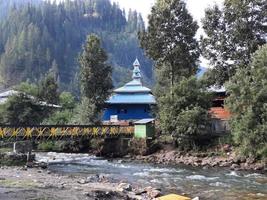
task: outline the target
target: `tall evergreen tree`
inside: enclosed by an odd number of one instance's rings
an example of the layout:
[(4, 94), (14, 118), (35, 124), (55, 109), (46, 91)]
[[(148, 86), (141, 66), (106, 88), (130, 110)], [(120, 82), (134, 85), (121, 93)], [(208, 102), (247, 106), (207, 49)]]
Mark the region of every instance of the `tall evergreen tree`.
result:
[(149, 17), (149, 25), (147, 31), (139, 33), (139, 37), (142, 47), (144, 48), (147, 55), (156, 62), (156, 66), (159, 70), (157, 74), (159, 80), (165, 80), (165, 91), (173, 87), (175, 83), (179, 82), (182, 76), (189, 77), (197, 72), (197, 62), (199, 57), (198, 44), (194, 37), (198, 28), (197, 22), (193, 20), (192, 16), (188, 12), (186, 5), (182, 0), (158, 0), (152, 9), (151, 15)]
[(230, 123), (232, 133), (234, 137), (234, 140), (239, 147), (240, 153), (246, 156), (250, 156), (255, 157), (259, 156), (267, 158), (267, 78), (267, 45), (263, 45), (254, 55), (252, 61), (250, 64), (243, 68), (239, 68), (234, 76), (232, 77), (227, 85), (227, 89), (230, 95), (227, 100), (227, 107), (231, 110), (232, 116)]
[(100, 39), (94, 35), (89, 35), (83, 49), (83, 51), (79, 58), (80, 68), (80, 73), (82, 104), (82, 111), (85, 115), (82, 119), (82, 123), (91, 123), (98, 119), (97, 117), (103, 108), (105, 102), (109, 96), (113, 87), (112, 82), (112, 68), (107, 63), (108, 58), (106, 53), (101, 46)]
[(39, 94), (40, 101), (41, 100), (51, 104), (58, 104), (59, 102), (59, 94), (57, 82), (55, 78), (55, 75), (51, 73), (49, 73), (41, 82)]
[(191, 147), (194, 142), (194, 137), (198, 136), (206, 131), (205, 127), (209, 117), (208, 111), (209, 105), (209, 94), (204, 91), (202, 85), (194, 76), (196, 76), (199, 53), (198, 43), (195, 38), (195, 36), (198, 26), (186, 8), (184, 1), (178, 0), (158, 0), (152, 10), (149, 20), (149, 25), (147, 31), (139, 33), (139, 37), (141, 44), (148, 56), (156, 62), (157, 89), (156, 94), (158, 105), (158, 117), (160, 121), (160, 127), (163, 133), (172, 134), (176, 139), (180, 147), (183, 146)]
[(211, 64), (215, 67), (213, 71), (215, 80), (218, 84), (222, 84), (235, 74), (236, 69), (240, 66), (247, 66), (251, 59), (252, 53), (256, 51), (258, 47), (266, 43), (267, 29), (266, 30), (267, 16), (267, 0), (225, 0), (223, 8), (221, 9), (217, 6), (207, 9), (205, 13), (205, 17), (202, 22), (205, 35), (201, 40), (201, 44), (203, 56), (209, 60)]

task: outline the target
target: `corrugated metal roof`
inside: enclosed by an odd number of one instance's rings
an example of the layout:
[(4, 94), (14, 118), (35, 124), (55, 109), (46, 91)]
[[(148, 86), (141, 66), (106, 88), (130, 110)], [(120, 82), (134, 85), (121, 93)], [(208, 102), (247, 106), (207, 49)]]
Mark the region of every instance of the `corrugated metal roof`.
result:
[(137, 86), (131, 85), (127, 85), (126, 83), (126, 85), (120, 88), (114, 90), (114, 92), (119, 93), (138, 93), (136, 92), (140, 93), (138, 92), (145, 93), (143, 92), (147, 93), (150, 93), (151, 91), (150, 89), (141, 85), (135, 85)]
[(126, 93), (124, 94), (116, 94), (112, 95), (108, 101), (105, 103), (112, 104), (156, 104), (156, 102), (155, 98), (152, 94), (146, 93)]
[(135, 79), (125, 84), (127, 86), (142, 86), (141, 80), (139, 79)]
[[(8, 101), (9, 97), (16, 95), (18, 95), (23, 92), (21, 92), (14, 90), (7, 90), (7, 91), (0, 93), (0, 104), (4, 104)], [(46, 102), (42, 101), (38, 101), (38, 104), (42, 106), (57, 108), (61, 108), (61, 106), (53, 104), (50, 104)], [(28, 96), (27, 97), (33, 100), (37, 98), (35, 97), (30, 95), (24, 94)]]
[(0, 98), (5, 98), (10, 96), (19, 94), (19, 92), (14, 90), (9, 90), (5, 91), (1, 93), (0, 94)]
[(210, 87), (209, 86), (208, 91), (213, 92), (217, 92), (218, 93), (222, 92), (226, 92), (226, 90), (224, 86), (214, 86), (216, 85)]
[(147, 118), (149, 119), (145, 119), (139, 120), (133, 123), (136, 124), (146, 124), (154, 121), (156, 119), (152, 118)]
[(141, 80), (141, 76), (139, 67), (140, 65), (138, 59), (136, 59), (133, 65), (134, 65), (133, 76), (133, 80), (125, 84), (124, 86), (114, 90), (114, 94), (109, 99), (106, 103), (111, 104), (156, 104), (156, 102), (155, 97), (151, 94), (151, 90), (148, 88), (143, 86)]

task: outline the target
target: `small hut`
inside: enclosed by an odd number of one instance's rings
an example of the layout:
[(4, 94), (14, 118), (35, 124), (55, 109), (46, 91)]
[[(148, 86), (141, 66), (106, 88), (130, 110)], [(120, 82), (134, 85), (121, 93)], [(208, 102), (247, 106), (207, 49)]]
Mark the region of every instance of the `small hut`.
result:
[(134, 137), (137, 138), (153, 138), (155, 135), (155, 119), (151, 118), (147, 119), (143, 119), (135, 122), (134, 125), (135, 128), (134, 133)]

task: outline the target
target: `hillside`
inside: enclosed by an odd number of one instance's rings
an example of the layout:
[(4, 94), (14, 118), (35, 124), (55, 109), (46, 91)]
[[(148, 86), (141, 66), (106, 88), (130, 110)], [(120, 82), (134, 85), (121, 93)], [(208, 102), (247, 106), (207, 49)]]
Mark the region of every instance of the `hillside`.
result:
[(47, 72), (52, 70), (57, 74), (61, 89), (77, 92), (79, 68), (77, 63), (77, 59), (87, 35), (93, 33), (101, 37), (104, 47), (108, 53), (110, 63), (114, 68), (113, 78), (115, 86), (120, 85), (127, 80), (134, 59), (138, 57), (142, 66), (142, 72), (144, 77), (144, 81), (148, 84), (153, 84), (152, 63), (144, 55), (143, 50), (139, 48), (137, 36), (138, 31), (144, 29), (144, 22), (141, 15), (134, 11), (130, 11), (127, 17), (124, 11), (116, 3), (111, 4), (109, 0), (78, 0), (72, 1), (68, 0), (60, 4), (46, 2), (26, 0), (16, 0), (8, 1), (0, 0), (0, 33), (0, 72), (2, 85), (9, 87), (27, 80), (37, 83)]
[(1, 19), (7, 16), (10, 9), (11, 9), (15, 6), (17, 6), (24, 5), (29, 3), (37, 5), (41, 3), (43, 1), (41, 0), (0, 0), (0, 19)]

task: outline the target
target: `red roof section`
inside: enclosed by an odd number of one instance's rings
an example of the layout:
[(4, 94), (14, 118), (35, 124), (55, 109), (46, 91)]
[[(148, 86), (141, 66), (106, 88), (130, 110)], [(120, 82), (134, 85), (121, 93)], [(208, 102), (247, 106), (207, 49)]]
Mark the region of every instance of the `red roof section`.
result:
[(231, 116), (230, 112), (226, 108), (220, 107), (212, 107), (209, 112), (211, 114), (212, 118), (214, 118), (224, 120), (229, 120)]

